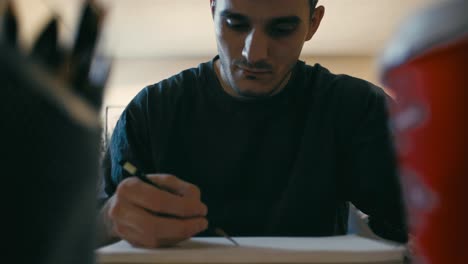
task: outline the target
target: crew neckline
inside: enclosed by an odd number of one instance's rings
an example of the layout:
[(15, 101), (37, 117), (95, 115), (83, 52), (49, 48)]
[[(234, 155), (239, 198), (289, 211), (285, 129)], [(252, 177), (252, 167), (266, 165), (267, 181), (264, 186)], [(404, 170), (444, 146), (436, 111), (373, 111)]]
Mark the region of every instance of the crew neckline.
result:
[(225, 91), (222, 86), (215, 71), (215, 63), (219, 58), (219, 54), (212, 59), (212, 60), (205, 64), (207, 66), (208, 74), (206, 74), (208, 81), (211, 85), (206, 86), (207, 91), (214, 99), (217, 105), (227, 110), (236, 109), (244, 109), (251, 110), (258, 109), (279, 107), (288, 103), (290, 95), (294, 87), (298, 80), (299, 74), (299, 66), (305, 63), (298, 60), (292, 71), (290, 79), (282, 90), (272, 96), (256, 100), (245, 100), (232, 96)]

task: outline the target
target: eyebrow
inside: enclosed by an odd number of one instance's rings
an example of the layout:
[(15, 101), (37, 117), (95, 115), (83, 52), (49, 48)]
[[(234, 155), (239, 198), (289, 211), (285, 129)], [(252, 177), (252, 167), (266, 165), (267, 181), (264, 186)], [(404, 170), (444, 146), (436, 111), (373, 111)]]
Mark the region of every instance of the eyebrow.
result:
[(249, 20), (247, 16), (237, 13), (233, 12), (229, 10), (223, 10), (220, 14), (221, 17), (234, 19), (239, 20)]
[[(278, 17), (274, 18), (269, 21), (269, 24), (273, 24), (290, 23), (298, 24), (302, 22), (301, 18), (293, 15), (294, 16), (290, 16)], [(227, 18), (244, 21), (248, 21), (250, 20), (247, 16), (227, 10), (223, 10), (220, 14), (221, 17)]]
[(303, 21), (297, 16), (287, 16), (285, 17), (280, 17), (272, 19), (270, 23), (273, 24), (291, 23), (298, 24)]

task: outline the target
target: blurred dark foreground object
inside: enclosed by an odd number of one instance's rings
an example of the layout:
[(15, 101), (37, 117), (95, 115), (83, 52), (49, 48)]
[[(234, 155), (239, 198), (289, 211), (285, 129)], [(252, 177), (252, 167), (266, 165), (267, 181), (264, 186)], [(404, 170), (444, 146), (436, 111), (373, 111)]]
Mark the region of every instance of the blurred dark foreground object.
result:
[(381, 61), (382, 79), (386, 86), (394, 90), (397, 98), (397, 103), (392, 113), (393, 124), (397, 137), (401, 176), (409, 218), (410, 231), (414, 238), (415, 263), (468, 263), (468, 196), (466, 195), (468, 183), (468, 143), (467, 139), (468, 131), (467, 119), (468, 113), (468, 48), (468, 0), (449, 0), (420, 12), (404, 23), (401, 31), (390, 44)]
[(110, 61), (95, 52), (103, 16), (92, 2), (87, 2), (84, 7), (73, 51), (68, 52), (60, 47), (57, 41), (57, 20), (52, 20), (38, 37), (31, 53), (25, 56), (17, 46), (17, 23), (12, 6), (0, 10), (0, 80), (1, 151), (2, 199), (2, 239), (7, 246), (2, 252), (4, 260), (12, 259), (11, 263), (78, 264), (94, 263), (96, 204), (96, 187), (98, 179), (100, 132), (101, 128), (99, 116), (103, 92), (110, 69)]

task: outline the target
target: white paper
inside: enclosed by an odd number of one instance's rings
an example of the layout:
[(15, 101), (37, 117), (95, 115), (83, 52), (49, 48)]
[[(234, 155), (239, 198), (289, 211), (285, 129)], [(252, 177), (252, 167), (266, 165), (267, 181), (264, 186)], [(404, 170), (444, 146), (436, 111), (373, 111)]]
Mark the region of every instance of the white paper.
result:
[(237, 237), (233, 238), (240, 244), (238, 248), (225, 238), (193, 238), (170, 248), (154, 249), (146, 249), (133, 247), (124, 240), (111, 245), (101, 248), (96, 251), (98, 263), (231, 263), (377, 263), (397, 263), (402, 262), (404, 255), (404, 246), (386, 242), (373, 240), (353, 235), (345, 236), (323, 237)]

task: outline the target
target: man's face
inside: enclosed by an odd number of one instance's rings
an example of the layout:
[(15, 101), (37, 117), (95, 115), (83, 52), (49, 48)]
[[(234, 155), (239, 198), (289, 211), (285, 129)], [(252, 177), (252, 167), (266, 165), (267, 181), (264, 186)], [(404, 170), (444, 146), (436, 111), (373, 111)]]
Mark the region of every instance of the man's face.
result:
[(254, 98), (270, 96), (283, 88), (289, 78), (292, 69), (300, 55), (304, 42), (310, 39), (315, 32), (320, 22), (321, 16), (317, 19), (310, 19), (310, 9), (308, 0), (219, 0), (211, 2), (216, 6), (212, 9), (213, 15), (220, 63), (217, 64), (224, 89), (232, 95), (247, 98)]

